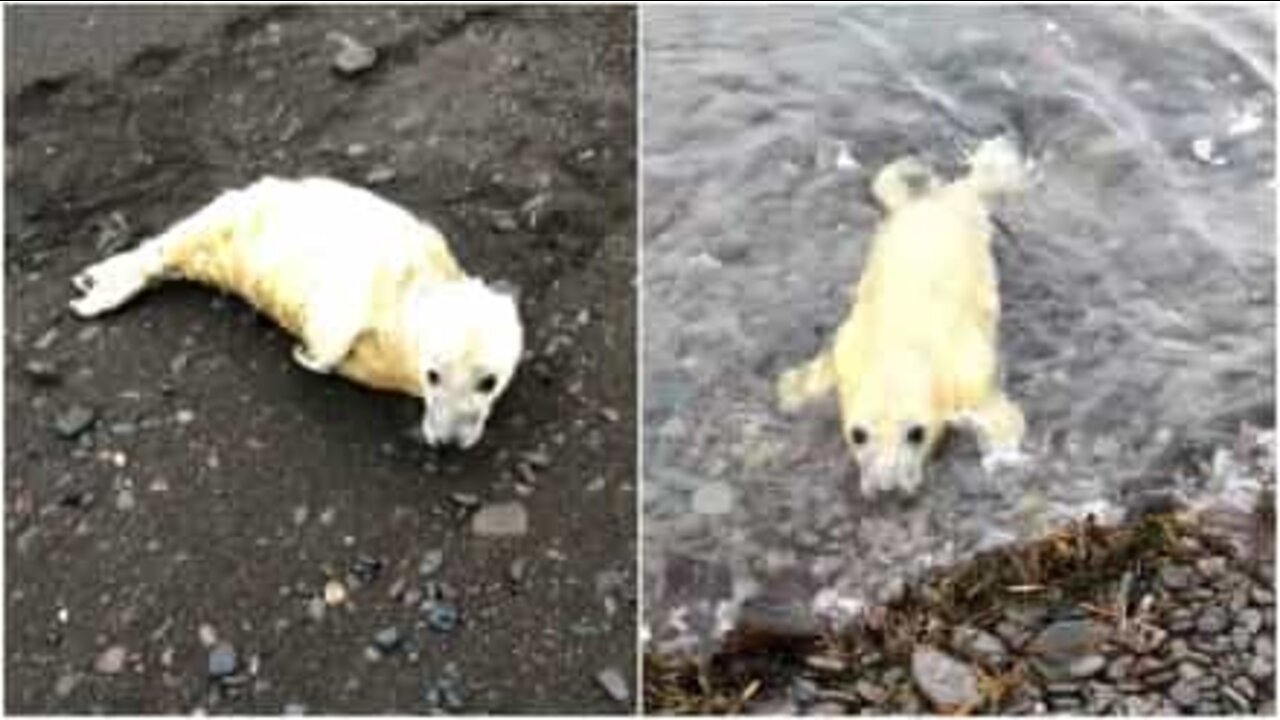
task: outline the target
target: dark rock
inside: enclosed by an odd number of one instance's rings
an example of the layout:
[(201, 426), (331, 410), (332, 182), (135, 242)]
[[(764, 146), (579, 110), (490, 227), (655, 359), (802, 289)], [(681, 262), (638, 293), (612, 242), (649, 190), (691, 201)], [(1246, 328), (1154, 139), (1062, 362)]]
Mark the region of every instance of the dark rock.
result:
[(366, 555), (359, 555), (349, 568), (349, 572), (360, 584), (367, 585), (374, 583), (381, 572), (384, 563), (380, 560)]

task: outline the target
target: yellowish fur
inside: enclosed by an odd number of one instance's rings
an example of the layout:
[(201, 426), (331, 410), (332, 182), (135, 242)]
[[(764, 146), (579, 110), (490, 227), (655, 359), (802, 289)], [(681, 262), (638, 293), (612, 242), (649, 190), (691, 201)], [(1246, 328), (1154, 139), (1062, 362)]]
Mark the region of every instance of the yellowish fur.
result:
[(423, 434), (428, 441), (469, 445), (478, 440), (491, 406), (510, 381), (522, 351), (523, 333), (513, 297), (466, 275), (454, 259), (443, 236), (429, 224), (367, 191), (323, 178), (292, 180), (265, 178), (245, 188), (227, 191), (197, 212), (135, 248), (91, 265), (72, 280), (82, 295), (70, 303), (81, 317), (95, 317), (121, 306), (151, 285), (171, 278), (198, 282), (241, 296), (300, 340), (293, 353), (298, 363), (314, 372), (334, 372), (367, 386), (424, 398)]
[(1016, 452), (1025, 428), (1021, 410), (1005, 397), (999, 385), (997, 356), (999, 309), (996, 270), (990, 247), (992, 231), (986, 201), (993, 195), (1018, 189), (1023, 180), (1023, 166), (1012, 147), (1004, 138), (985, 142), (971, 158), (969, 175), (948, 184), (939, 183), (922, 163), (910, 157), (885, 166), (873, 183), (873, 192), (887, 213), (873, 240), (853, 300), (853, 309), (839, 328), (831, 348), (779, 377), (777, 391), (782, 408), (790, 412), (834, 389), (839, 399), (843, 434), (861, 471), (864, 494), (896, 487), (913, 492), (923, 479), (923, 466), (949, 423), (967, 423), (977, 431), (986, 455)]

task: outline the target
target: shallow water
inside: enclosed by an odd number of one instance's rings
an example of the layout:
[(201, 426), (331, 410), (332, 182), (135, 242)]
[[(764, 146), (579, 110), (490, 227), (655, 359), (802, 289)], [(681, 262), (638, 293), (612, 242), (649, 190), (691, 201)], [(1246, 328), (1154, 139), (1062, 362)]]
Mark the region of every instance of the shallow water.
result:
[[(646, 632), (658, 650), (704, 650), (737, 618), (743, 600), (831, 623), (892, 592), (911, 573), (1024, 537), (1090, 511), (1108, 520), (1157, 493), (1198, 500), (1231, 494), (1248, 498), (1252, 479), (1228, 470), (1171, 472), (1172, 449), (1228, 443), (1241, 422), (1274, 424), (1274, 19), (1271, 7), (1022, 7), (692, 8), (665, 6), (644, 9), (644, 470)], [(993, 477), (982, 473), (963, 439), (944, 456), (919, 497), (862, 501), (838, 431), (834, 401), (791, 418), (776, 411), (771, 395), (775, 374), (817, 352), (843, 317), (877, 213), (865, 189), (876, 168), (907, 151), (925, 155), (947, 175), (978, 138), (1004, 130), (1019, 134), (1037, 164), (1038, 183), (1023, 195), (996, 208), (1003, 229), (995, 242), (1004, 307), (1001, 329), (1008, 390), (1028, 414), (1030, 466)]]

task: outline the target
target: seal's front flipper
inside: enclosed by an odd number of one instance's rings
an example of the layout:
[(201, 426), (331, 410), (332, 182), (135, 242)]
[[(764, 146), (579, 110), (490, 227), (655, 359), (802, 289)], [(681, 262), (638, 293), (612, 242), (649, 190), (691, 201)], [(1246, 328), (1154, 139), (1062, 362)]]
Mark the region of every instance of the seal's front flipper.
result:
[(976, 434), (981, 448), (984, 466), (988, 471), (1002, 466), (1022, 464), (1027, 458), (1020, 448), (1025, 430), (1025, 421), (1022, 411), (1015, 404), (1002, 394), (998, 394), (981, 405), (963, 414), (957, 421), (971, 428)]
[(775, 384), (780, 408), (785, 412), (791, 413), (829, 393), (834, 389), (837, 380), (832, 354), (828, 351), (824, 351), (807, 362), (784, 372)]

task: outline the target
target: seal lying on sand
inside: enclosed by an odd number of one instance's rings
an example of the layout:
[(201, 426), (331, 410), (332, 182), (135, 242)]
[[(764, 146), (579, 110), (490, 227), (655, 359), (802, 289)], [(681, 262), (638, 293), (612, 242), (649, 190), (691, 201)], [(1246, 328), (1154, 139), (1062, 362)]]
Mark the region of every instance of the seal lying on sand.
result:
[(94, 264), (75, 276), (72, 283), (83, 295), (69, 304), (79, 317), (95, 317), (121, 306), (151, 285), (174, 278), (208, 284), (244, 298), (299, 339), (293, 356), (301, 366), (319, 373), (335, 372), (369, 387), (421, 396), (426, 404), (421, 429), (428, 444), (470, 447), (480, 439), (492, 405), (510, 382), (522, 352), (523, 332), (513, 295), (466, 275), (455, 261), (442, 234), (407, 211), (367, 191), (325, 178), (286, 180), (267, 177), (243, 189), (227, 191), (199, 211), (137, 247)]
[(994, 196), (1019, 189), (1025, 183), (1026, 168), (1013, 144), (1003, 137), (986, 141), (970, 156), (968, 175), (944, 185), (916, 158), (901, 158), (882, 169), (872, 184), (872, 193), (886, 214), (874, 238), (854, 298), (852, 311), (837, 331), (834, 344), (804, 364), (783, 373), (776, 384), (781, 408), (789, 413), (833, 390), (838, 393), (844, 436), (859, 467), (863, 495), (896, 488), (913, 493), (923, 480), (925, 464), (948, 424), (966, 424), (977, 432), (986, 465), (1016, 457), (1024, 430), (1024, 416), (999, 388), (997, 346), (999, 303), (996, 269), (991, 249), (992, 226), (986, 202)]

